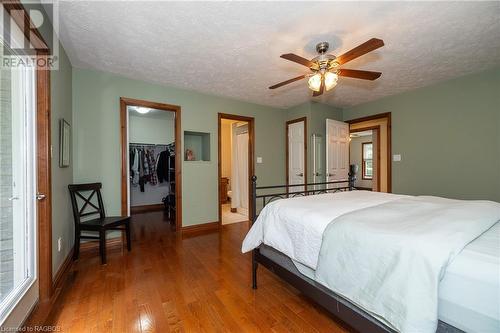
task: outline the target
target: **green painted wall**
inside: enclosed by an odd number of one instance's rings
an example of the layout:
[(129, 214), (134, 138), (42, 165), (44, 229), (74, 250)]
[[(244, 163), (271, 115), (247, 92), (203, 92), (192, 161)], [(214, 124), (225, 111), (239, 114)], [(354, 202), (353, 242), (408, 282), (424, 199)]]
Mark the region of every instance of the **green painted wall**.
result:
[(285, 132), (286, 111), (269, 107), (262, 106), (144, 82), (97, 71), (78, 69), (74, 68), (73, 73), (73, 120), (74, 182), (99, 181), (103, 182), (103, 194), (108, 214), (120, 214), (120, 136), (119, 97), (127, 97), (179, 105), (182, 109), (182, 130), (211, 133), (211, 162), (183, 162), (182, 178), (183, 186), (183, 226), (218, 221), (217, 124), (217, 112), (255, 117), (256, 155), (263, 157), (263, 164), (256, 164), (256, 173), (259, 179), (259, 184), (272, 184), (284, 182), (285, 149), (284, 140)]
[(454, 198), (500, 200), (500, 69), (495, 69), (490, 71), (462, 77), (398, 95), (384, 98), (379, 100), (344, 110), (344, 120), (354, 119), (359, 117), (386, 112), (392, 112), (392, 154), (402, 154), (402, 162), (392, 162), (393, 176), (392, 174), (393, 192), (397, 193), (438, 195)]
[[(52, 259), (53, 273), (55, 274), (73, 246), (74, 240), (74, 225), (70, 198), (67, 185), (73, 183), (73, 172), (74, 158), (70, 159), (70, 167), (64, 168), (59, 168), (59, 120), (64, 118), (72, 126), (72, 68), (68, 58), (61, 44), (59, 47), (59, 69), (51, 72), (51, 136), (53, 152), (52, 165), (52, 236), (53, 240), (52, 249)], [(57, 244), (58, 238), (62, 238), (62, 250), (58, 252)]]

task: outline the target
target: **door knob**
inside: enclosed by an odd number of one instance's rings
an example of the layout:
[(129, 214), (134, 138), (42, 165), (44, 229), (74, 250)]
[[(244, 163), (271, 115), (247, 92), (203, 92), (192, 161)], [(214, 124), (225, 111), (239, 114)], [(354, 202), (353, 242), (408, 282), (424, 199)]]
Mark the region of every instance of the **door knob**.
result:
[(17, 200), (20, 198), (17, 196), (13, 196), (7, 199), (10, 201)]
[(46, 198), (46, 195), (41, 193), (37, 193), (36, 195), (36, 199), (40, 201)]
[(304, 174), (303, 173), (299, 173), (300, 174), (296, 174), (298, 175), (296, 176), (303, 177)]

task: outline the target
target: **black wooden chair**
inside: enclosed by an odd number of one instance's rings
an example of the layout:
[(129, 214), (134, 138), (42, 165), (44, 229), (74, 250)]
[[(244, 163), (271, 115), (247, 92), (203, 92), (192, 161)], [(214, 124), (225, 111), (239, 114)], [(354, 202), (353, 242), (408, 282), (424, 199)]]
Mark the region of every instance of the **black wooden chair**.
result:
[[(102, 187), (102, 183), (90, 183), (88, 184), (78, 184), (68, 185), (72, 203), (75, 226), (75, 241), (73, 259), (78, 260), (80, 243), (80, 239), (99, 239), (99, 247), (102, 265), (106, 263), (106, 231), (111, 230), (120, 230), (125, 231), (126, 235), (128, 251), (131, 251), (130, 224), (130, 217), (122, 216), (106, 217), (102, 197), (100, 191)], [(83, 231), (91, 231), (98, 232), (100, 236), (89, 236), (80, 234)], [(94, 197), (97, 193), (97, 203)], [(79, 202), (82, 204), (79, 208)]]

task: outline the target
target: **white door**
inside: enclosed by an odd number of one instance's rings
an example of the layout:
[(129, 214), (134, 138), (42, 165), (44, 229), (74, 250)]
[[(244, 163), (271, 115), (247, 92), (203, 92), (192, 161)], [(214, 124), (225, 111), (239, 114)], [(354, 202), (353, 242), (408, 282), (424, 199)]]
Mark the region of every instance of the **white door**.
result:
[(349, 165), (349, 125), (343, 122), (327, 119), (326, 122), (326, 181), (342, 181), (348, 179)]
[[(289, 169), (288, 178), (288, 185), (301, 184), (305, 184), (305, 161), (304, 150), (305, 122), (303, 121), (288, 124), (288, 171)], [(290, 192), (302, 191), (304, 189), (300, 187), (290, 187)]]
[[(35, 74), (34, 69), (20, 66), (16, 68), (1, 68), (0, 73), (0, 146), (0, 251), (0, 325), (4, 325), (16, 327), (24, 318), (27, 308), (34, 304), (38, 293), (36, 279), (36, 149), (35, 124), (36, 119), (35, 98), (36, 93), (35, 80)], [(22, 38), (22, 33), (18, 31), (18, 38)]]

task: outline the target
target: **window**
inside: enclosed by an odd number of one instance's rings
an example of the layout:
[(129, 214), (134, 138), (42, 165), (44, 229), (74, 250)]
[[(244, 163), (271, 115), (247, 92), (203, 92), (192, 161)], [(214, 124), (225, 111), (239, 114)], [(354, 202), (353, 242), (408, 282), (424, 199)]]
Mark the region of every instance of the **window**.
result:
[[(21, 66), (9, 68), (3, 66), (0, 70), (0, 212), (0, 325), (35, 281), (36, 275), (36, 250), (35, 246), (36, 218), (35, 186), (36, 182), (36, 162), (35, 114), (36, 110), (35, 95), (35, 71), (31, 68)], [(12, 39), (18, 43), (23, 40), (24, 36), (16, 26), (11, 29)], [(4, 48), (3, 56), (23, 57), (13, 52), (0, 38), (0, 47)]]
[(367, 180), (371, 180), (373, 177), (373, 159), (372, 161), (373, 155), (373, 146), (371, 142), (366, 142), (368, 143), (362, 143), (362, 179)]

